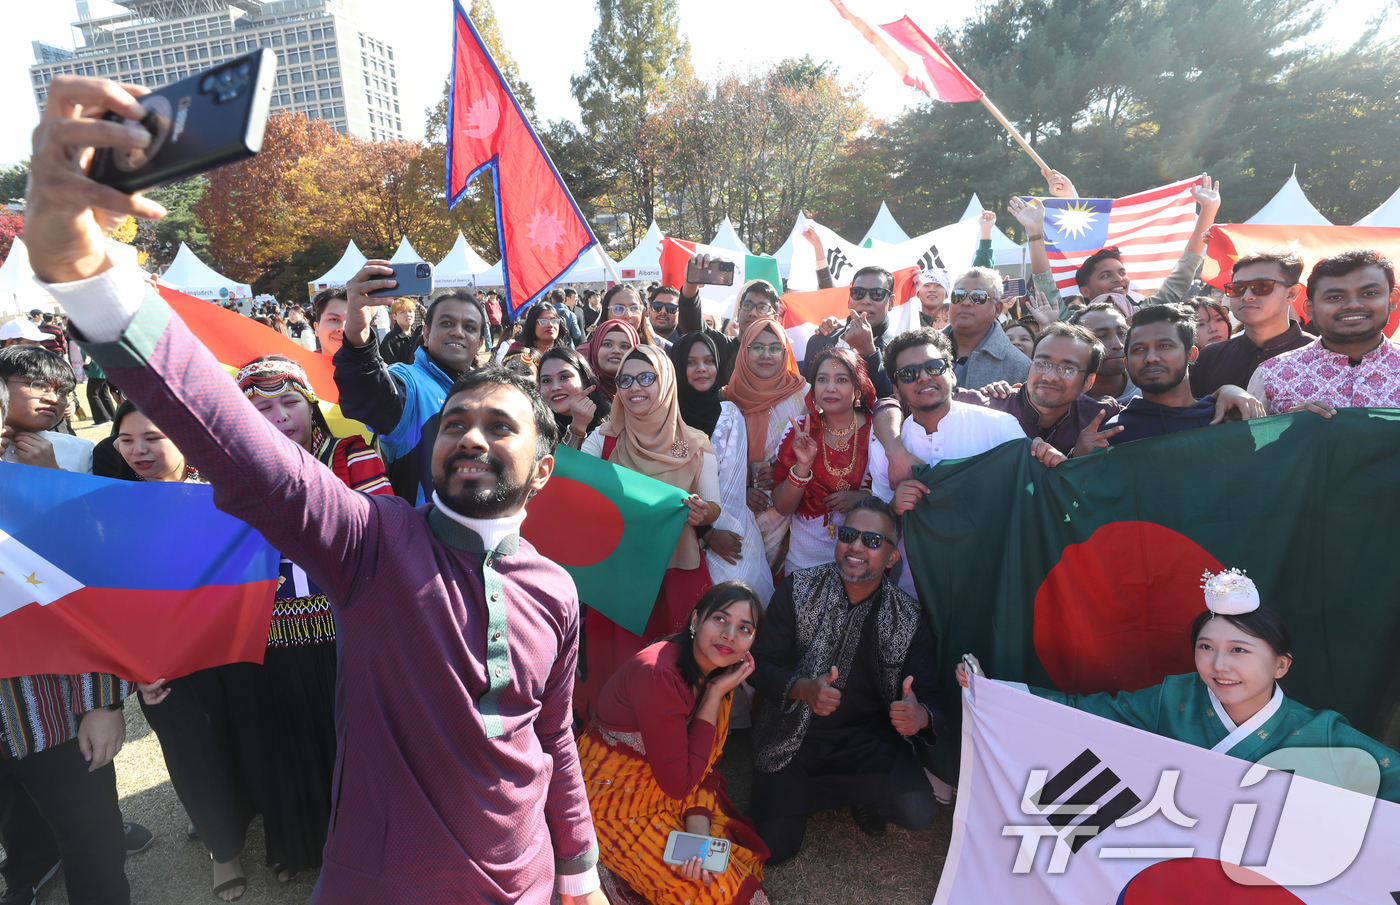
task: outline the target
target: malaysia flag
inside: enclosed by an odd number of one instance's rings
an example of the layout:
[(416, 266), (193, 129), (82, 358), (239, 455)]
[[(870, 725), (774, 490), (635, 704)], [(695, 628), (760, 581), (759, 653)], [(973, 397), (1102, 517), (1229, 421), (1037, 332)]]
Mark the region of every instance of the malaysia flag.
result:
[(1190, 189), (1200, 180), (1194, 178), (1117, 199), (1083, 198), (1036, 198), (1046, 209), (1045, 226), (1046, 248), (1057, 285), (1064, 296), (1076, 293), (1075, 270), (1094, 252), (1109, 246), (1119, 247), (1134, 289), (1153, 290), (1159, 288), (1182, 254), (1190, 238), (1197, 213)]
[(507, 305), (513, 319), (598, 242), (459, 0), (454, 5), (454, 57), (447, 127), (446, 182), (450, 208), (463, 199), (473, 178), (489, 169), (493, 180), (496, 219)]

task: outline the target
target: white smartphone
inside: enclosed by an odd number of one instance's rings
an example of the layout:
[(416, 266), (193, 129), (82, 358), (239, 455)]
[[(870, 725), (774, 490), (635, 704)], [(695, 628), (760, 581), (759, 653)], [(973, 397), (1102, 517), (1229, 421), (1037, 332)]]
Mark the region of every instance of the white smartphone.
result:
[(671, 831), (663, 855), (663, 862), (674, 865), (682, 865), (694, 858), (698, 857), (702, 859), (702, 868), (713, 873), (723, 873), (727, 868), (730, 851), (730, 843), (727, 839), (688, 833), (681, 831)]

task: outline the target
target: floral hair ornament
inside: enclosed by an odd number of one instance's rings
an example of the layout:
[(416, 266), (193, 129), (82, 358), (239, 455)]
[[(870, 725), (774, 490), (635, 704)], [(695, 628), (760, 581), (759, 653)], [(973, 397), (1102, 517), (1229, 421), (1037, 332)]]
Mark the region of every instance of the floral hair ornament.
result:
[(1204, 592), (1206, 606), (1213, 613), (1219, 615), (1241, 615), (1257, 610), (1260, 605), (1260, 598), (1254, 582), (1240, 569), (1227, 569), (1215, 575), (1208, 571), (1203, 573), (1202, 587)]
[(301, 366), (290, 359), (270, 358), (253, 362), (240, 369), (235, 378), (240, 390), (250, 399), (255, 395), (272, 398), (282, 395), (289, 389), (295, 389), (314, 406), (319, 402), (317, 396)]

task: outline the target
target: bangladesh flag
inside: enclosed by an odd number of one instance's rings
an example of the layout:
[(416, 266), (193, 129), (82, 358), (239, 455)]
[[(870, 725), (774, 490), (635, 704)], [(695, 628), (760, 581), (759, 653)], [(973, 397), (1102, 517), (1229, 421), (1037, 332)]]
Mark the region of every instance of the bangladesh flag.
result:
[(580, 599), (632, 633), (641, 635), (652, 610), (662, 579), (686, 518), (685, 493), (668, 484), (561, 445), (555, 455), (555, 470), (543, 490), (530, 500), (521, 533), (541, 554), (567, 570), (575, 581)]
[(960, 700), (953, 671), (962, 653), (975, 653), (990, 676), (1077, 693), (1134, 690), (1195, 669), (1188, 625), (1203, 609), (1202, 572), (1244, 568), (1257, 585), (1263, 602), (1282, 613), (1294, 633), (1294, 665), (1282, 683), (1286, 694), (1309, 707), (1338, 710), (1358, 729), (1394, 748), (1400, 740), (1400, 592), (1393, 569), (1400, 541), (1400, 409), (1343, 409), (1330, 420), (1302, 413), (1197, 429), (1122, 445), (1048, 470), (1027, 454), (1028, 441), (1007, 443), (976, 458), (942, 463), (917, 475), (931, 490), (903, 522), (913, 577), (933, 622), (944, 679), (944, 709), (953, 725), (935, 750), (941, 776), (955, 781)]
[(705, 310), (710, 313), (719, 313), (726, 317), (732, 316), (732, 308), (721, 304), (737, 293), (748, 280), (765, 279), (781, 294), (783, 286), (776, 258), (771, 256), (747, 254), (738, 251), (666, 237), (661, 244), (662, 283), (680, 288), (685, 281), (685, 273), (689, 258), (696, 253), (704, 253), (732, 262), (736, 265), (733, 286), (701, 285), (699, 293)]

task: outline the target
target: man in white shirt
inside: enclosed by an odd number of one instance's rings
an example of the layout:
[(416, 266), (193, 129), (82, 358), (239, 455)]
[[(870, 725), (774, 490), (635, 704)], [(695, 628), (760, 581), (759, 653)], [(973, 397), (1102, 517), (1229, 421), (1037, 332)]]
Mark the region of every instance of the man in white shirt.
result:
[[(951, 343), (945, 334), (927, 327), (900, 334), (885, 348), (885, 366), (904, 409), (913, 413), (902, 424), (900, 435), (905, 448), (917, 458), (933, 466), (946, 459), (959, 459), (978, 455), (1008, 441), (1026, 438), (1017, 418), (1009, 414), (953, 401), (951, 397), (955, 384)], [(887, 455), (879, 440), (872, 437), (870, 455), (873, 494), (890, 503), (899, 516), (913, 508), (929, 488), (913, 478), (890, 487)], [(1066, 457), (1040, 438), (1034, 438), (1030, 453), (1051, 468)]]
[(3, 461), (91, 474), (94, 443), (90, 441), (52, 430), (64, 417), (69, 398), (77, 383), (72, 367), (63, 358), (38, 346), (11, 346), (0, 351), (0, 376), (5, 382), (9, 397), (9, 408), (0, 437)]

